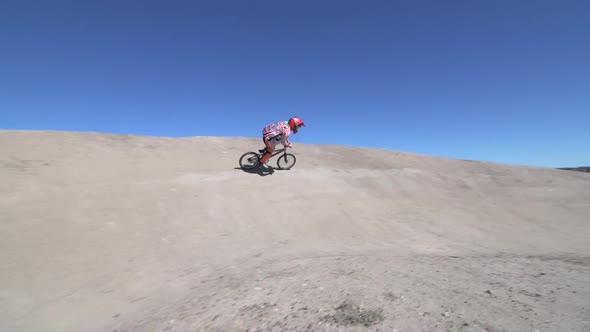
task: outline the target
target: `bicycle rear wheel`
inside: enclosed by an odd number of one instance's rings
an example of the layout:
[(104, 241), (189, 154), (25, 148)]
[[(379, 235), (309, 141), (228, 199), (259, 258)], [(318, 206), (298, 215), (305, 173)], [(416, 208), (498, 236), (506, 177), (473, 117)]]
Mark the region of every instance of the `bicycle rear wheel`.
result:
[(287, 170), (293, 167), (296, 162), (296, 156), (290, 153), (285, 153), (281, 155), (277, 161), (277, 165), (279, 169), (283, 170)]
[(254, 168), (258, 165), (259, 161), (258, 154), (254, 152), (247, 152), (240, 157), (239, 162), (241, 168), (244, 169), (249, 170)]

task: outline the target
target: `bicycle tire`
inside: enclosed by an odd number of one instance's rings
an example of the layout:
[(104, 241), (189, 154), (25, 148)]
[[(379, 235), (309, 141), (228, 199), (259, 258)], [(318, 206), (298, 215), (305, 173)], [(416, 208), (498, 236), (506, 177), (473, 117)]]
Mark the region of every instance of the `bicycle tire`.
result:
[[(282, 170), (287, 170), (291, 168), (295, 165), (296, 161), (296, 156), (290, 153), (284, 153), (278, 158), (277, 163), (277, 167)], [(286, 164), (286, 166), (281, 166), (281, 162), (283, 159)]]
[[(253, 169), (254, 168), (258, 166), (259, 155), (257, 153), (253, 152), (246, 152), (240, 157), (239, 162), (241, 168), (247, 170)], [(257, 161), (251, 165), (246, 164), (244, 161), (246, 161), (252, 157), (255, 157)]]

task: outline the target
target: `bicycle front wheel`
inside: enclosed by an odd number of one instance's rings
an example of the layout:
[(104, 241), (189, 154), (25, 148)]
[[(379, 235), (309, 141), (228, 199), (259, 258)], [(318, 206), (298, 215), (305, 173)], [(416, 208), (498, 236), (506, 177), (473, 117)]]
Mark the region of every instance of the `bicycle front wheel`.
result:
[(277, 165), (279, 169), (283, 170), (287, 170), (293, 167), (296, 162), (296, 156), (290, 153), (286, 153), (282, 155), (281, 156), (277, 161)]

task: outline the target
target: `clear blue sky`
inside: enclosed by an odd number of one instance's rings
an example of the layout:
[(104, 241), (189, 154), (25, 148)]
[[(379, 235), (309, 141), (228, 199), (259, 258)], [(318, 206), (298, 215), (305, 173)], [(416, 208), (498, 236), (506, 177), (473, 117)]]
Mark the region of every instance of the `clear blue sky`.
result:
[(259, 136), (263, 125), (298, 114), (309, 124), (291, 142), (330, 143), (385, 148), (459, 158), (545, 166), (588, 166), (590, 162), (590, 1), (500, 1), (393, 1), (300, 0), (296, 1), (215, 0), (205, 1), (125, 1), (57, 0), (49, 1), (3, 0), (0, 5), (0, 129), (56, 129), (173, 136)]

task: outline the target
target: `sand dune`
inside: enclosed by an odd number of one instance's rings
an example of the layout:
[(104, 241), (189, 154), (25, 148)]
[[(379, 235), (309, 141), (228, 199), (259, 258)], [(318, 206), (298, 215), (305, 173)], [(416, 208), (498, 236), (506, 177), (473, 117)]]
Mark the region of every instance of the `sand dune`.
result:
[(91, 133), (0, 130), (0, 331), (119, 331), (335, 331), (590, 331), (590, 173), (450, 159), (395, 151), (328, 145), (293, 144), (298, 161), (293, 170), (248, 173), (236, 168), (241, 153), (260, 148), (260, 139), (211, 137), (171, 138)]

